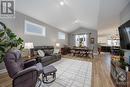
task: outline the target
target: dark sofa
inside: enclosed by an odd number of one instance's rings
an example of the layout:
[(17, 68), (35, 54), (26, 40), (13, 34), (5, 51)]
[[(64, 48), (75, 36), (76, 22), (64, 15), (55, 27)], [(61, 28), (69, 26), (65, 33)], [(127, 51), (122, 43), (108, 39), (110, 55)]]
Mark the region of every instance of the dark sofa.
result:
[[(57, 61), (61, 59), (61, 55), (59, 54), (54, 53), (56, 54), (52, 53), (54, 52), (54, 47), (52, 46), (34, 46), (33, 50), (32, 48), (31, 51), (31, 56), (35, 56), (38, 55), (37, 52), (39, 50), (41, 50), (45, 52), (45, 56), (40, 58), (40, 62), (41, 62), (43, 66), (46, 66)], [(47, 50), (47, 54), (46, 52)]]

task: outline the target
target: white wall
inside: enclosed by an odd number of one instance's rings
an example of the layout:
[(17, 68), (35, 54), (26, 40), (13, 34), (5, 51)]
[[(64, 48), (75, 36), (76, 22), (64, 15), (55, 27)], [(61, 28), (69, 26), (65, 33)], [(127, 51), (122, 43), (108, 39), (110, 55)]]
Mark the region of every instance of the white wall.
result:
[(98, 31), (98, 43), (102, 42), (103, 43), (107, 43), (107, 38), (114, 34), (118, 33), (117, 30), (120, 25), (120, 13), (127, 4), (129, 2), (125, 0), (109, 0), (106, 2), (105, 0), (101, 0), (100, 7), (99, 16), (98, 25), (98, 29), (97, 27)]
[[(0, 19), (1, 22), (6, 23), (4, 24), (8, 27), (14, 32), (18, 35), (26, 42), (33, 42), (35, 46), (46, 45), (52, 45), (54, 46), (56, 42), (58, 42), (62, 44), (60, 45), (64, 45), (68, 44), (68, 33), (65, 32), (64, 31), (66, 38), (65, 40), (59, 40), (58, 37), (58, 32), (63, 32), (63, 31), (60, 30), (48, 24), (42, 22), (33, 18), (18, 12), (16, 12), (16, 15), (14, 19), (13, 18), (11, 19), (6, 19), (8, 18), (4, 19)], [(24, 30), (25, 26), (24, 27), (25, 20), (27, 20), (34, 23), (38, 24), (42, 26), (45, 26), (46, 28), (46, 36), (44, 37), (45, 36), (40, 36), (30, 35), (24, 34)]]
[(121, 19), (120, 23), (122, 24), (129, 20), (130, 20), (130, 1), (128, 4), (120, 14), (120, 21)]

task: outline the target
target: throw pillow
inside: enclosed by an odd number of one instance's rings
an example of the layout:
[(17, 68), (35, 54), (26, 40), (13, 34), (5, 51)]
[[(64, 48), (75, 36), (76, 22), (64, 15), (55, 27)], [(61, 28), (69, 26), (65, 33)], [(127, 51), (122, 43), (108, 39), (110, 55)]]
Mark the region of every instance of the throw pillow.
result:
[(42, 50), (38, 50), (38, 54), (40, 57), (44, 57), (45, 55), (45, 54)]
[(53, 54), (53, 50), (44, 50), (45, 54), (45, 56), (49, 56)]

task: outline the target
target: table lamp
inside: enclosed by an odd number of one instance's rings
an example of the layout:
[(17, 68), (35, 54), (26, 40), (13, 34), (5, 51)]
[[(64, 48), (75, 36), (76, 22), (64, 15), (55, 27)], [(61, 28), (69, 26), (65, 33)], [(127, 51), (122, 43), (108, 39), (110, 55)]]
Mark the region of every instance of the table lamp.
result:
[(56, 43), (56, 46), (54, 50), (54, 53), (59, 53), (60, 51), (60, 43)]
[(30, 49), (34, 48), (34, 47), (32, 42), (29, 42), (25, 43), (25, 44), (24, 48), (27, 49), (28, 49), (28, 58), (30, 58)]
[(56, 47), (59, 48), (60, 47), (60, 43), (56, 43)]

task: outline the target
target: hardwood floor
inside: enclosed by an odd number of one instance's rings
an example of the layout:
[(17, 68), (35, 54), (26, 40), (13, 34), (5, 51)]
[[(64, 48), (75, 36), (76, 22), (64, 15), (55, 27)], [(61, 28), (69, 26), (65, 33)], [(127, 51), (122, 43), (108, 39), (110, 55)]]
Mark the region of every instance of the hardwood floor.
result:
[(0, 74), (0, 87), (13, 87), (11, 85), (12, 83), (10, 82), (12, 82), (7, 73), (3, 73), (5, 74)]
[[(111, 78), (110, 77), (110, 61), (111, 57), (110, 54), (106, 53), (102, 55), (94, 56), (96, 57), (92, 59), (90, 58), (86, 58), (72, 57), (69, 56), (70, 57), (69, 58), (81, 60), (86, 61), (91, 61), (93, 63), (93, 67), (92, 71), (93, 69), (92, 80), (92, 87), (115, 87), (112, 82)], [(0, 74), (0, 87), (11, 87), (11, 79), (9, 78), (7, 73), (3, 73), (5, 74)], [(68, 56), (64, 56), (64, 57), (68, 58)]]
[(113, 84), (113, 83), (110, 76), (110, 59), (111, 61), (110, 57), (111, 59), (110, 54), (106, 54), (104, 55), (100, 55), (96, 57), (93, 61), (93, 70), (92, 68), (93, 72), (92, 76), (93, 74), (92, 79), (93, 77), (92, 82), (92, 87), (115, 87)]

